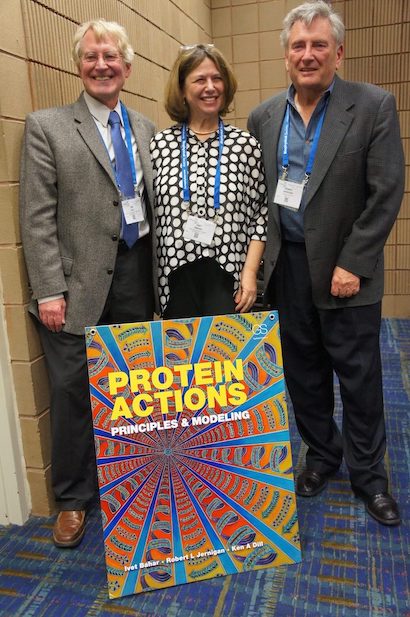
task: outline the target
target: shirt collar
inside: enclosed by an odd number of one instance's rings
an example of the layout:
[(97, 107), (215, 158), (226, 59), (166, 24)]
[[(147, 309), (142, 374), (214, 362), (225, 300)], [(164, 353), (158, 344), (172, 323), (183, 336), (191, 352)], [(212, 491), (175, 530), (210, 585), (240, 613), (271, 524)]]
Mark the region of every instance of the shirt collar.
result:
[[(106, 128), (108, 124), (109, 115), (112, 110), (102, 103), (84, 91), (84, 99), (90, 112), (92, 116)], [(123, 120), (120, 100), (118, 100), (117, 104), (114, 109), (120, 116), (121, 124), (124, 125)]]
[[(295, 107), (295, 103), (294, 101), (296, 90), (293, 84), (290, 84), (290, 85), (287, 92), (287, 101), (294, 107)], [(323, 93), (321, 100), (323, 100), (329, 96), (333, 90), (335, 84), (335, 80), (334, 78), (332, 82), (329, 86)]]

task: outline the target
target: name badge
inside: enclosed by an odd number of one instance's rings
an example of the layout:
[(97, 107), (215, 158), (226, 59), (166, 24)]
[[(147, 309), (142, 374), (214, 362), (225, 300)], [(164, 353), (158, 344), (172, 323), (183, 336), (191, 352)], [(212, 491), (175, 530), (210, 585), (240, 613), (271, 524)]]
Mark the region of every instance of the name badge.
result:
[(304, 183), (298, 183), (281, 179), (279, 178), (273, 202), (279, 205), (297, 211), (300, 206), (304, 187)]
[(216, 224), (209, 220), (191, 215), (190, 214), (184, 227), (183, 239), (187, 241), (193, 241), (209, 245), (212, 243), (216, 228)]
[(125, 220), (127, 224), (138, 223), (144, 221), (144, 215), (141, 198), (139, 195), (134, 196), (136, 197), (124, 199), (121, 202)]

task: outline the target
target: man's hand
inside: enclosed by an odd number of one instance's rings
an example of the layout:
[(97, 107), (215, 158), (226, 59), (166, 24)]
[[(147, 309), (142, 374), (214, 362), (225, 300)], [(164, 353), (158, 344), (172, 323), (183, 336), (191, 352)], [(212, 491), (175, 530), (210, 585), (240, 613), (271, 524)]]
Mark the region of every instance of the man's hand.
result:
[(351, 297), (357, 294), (360, 290), (360, 278), (348, 271), (340, 267), (336, 266), (333, 273), (331, 284), (331, 294), (336, 297), (345, 298)]
[(65, 322), (66, 301), (63, 297), (58, 299), (49, 301), (39, 304), (38, 307), (40, 319), (44, 326), (53, 332), (60, 332)]

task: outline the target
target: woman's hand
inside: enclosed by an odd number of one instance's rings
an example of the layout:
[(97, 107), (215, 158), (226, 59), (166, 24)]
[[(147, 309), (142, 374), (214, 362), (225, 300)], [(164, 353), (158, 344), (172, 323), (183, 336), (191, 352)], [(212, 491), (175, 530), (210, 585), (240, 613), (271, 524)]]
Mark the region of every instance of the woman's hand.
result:
[(257, 276), (263, 254), (265, 243), (258, 240), (251, 240), (249, 244), (246, 259), (240, 277), (240, 286), (234, 297), (237, 306), (235, 310), (242, 313), (249, 311), (255, 302), (257, 295)]
[(236, 305), (236, 311), (241, 313), (248, 312), (252, 307), (255, 302), (257, 295), (257, 272), (251, 268), (246, 267), (245, 265), (241, 273), (240, 285), (234, 297)]

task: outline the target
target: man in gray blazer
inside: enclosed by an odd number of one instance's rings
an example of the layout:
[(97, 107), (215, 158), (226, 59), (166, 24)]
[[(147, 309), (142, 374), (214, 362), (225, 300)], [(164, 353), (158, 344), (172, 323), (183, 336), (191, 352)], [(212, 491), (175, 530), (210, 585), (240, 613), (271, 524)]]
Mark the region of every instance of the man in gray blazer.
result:
[(63, 107), (38, 111), (27, 116), (21, 170), (21, 223), (23, 246), (33, 298), (30, 309), (36, 319), (48, 367), (51, 391), (52, 463), (52, 484), (59, 512), (53, 531), (54, 543), (60, 547), (74, 547), (80, 543), (84, 533), (86, 508), (96, 495), (96, 472), (84, 337), (84, 327), (97, 324), (131, 322), (152, 319), (155, 305), (156, 275), (152, 209), (153, 199), (149, 142), (155, 131), (151, 121), (121, 104), (119, 95), (130, 72), (134, 53), (124, 29), (118, 23), (95, 20), (81, 25), (74, 36), (73, 55), (85, 90), (74, 104)]
[[(249, 115), (249, 129), (261, 142), (269, 192), (268, 237), (265, 256), (265, 281), (267, 298), (279, 309), (286, 381), (300, 434), (307, 445), (306, 468), (296, 480), (296, 494), (307, 497), (314, 496), (324, 489), (330, 476), (336, 473), (344, 456), (354, 493), (364, 501), (367, 510), (379, 523), (397, 526), (400, 522), (398, 506), (388, 491), (388, 482), (383, 463), (386, 441), (384, 420), (379, 340), (383, 286), (383, 248), (400, 207), (404, 181), (404, 161), (394, 96), (372, 85), (346, 82), (335, 75), (343, 56), (344, 24), (325, 1), (299, 5), (286, 16), (281, 37), (285, 50), (286, 66), (292, 83), (288, 91), (266, 101)], [(334, 405), (333, 370), (338, 376), (343, 407), (343, 424), (341, 432), (333, 419)]]

